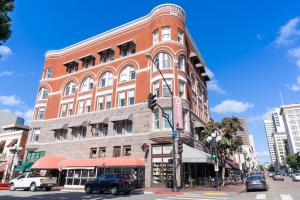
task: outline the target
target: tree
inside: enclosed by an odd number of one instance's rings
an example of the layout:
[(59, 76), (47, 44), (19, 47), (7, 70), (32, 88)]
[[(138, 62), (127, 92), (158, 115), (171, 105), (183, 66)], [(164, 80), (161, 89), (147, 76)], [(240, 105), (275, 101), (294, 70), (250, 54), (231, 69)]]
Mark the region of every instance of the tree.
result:
[(287, 162), (290, 167), (294, 169), (296, 169), (300, 167), (300, 156), (297, 154), (289, 154), (287, 157)]
[[(221, 130), (222, 134), (222, 138), (218, 146), (217, 156), (218, 155), (219, 155), (219, 159), (222, 169), (222, 178), (224, 181), (225, 175), (225, 161), (231, 156), (240, 148), (243, 143), (241, 137), (237, 137), (236, 135), (237, 131), (243, 131), (243, 129), (240, 122), (238, 118), (234, 117), (230, 118), (224, 118), (222, 121), (218, 122), (211, 121), (206, 125), (204, 130), (205, 134), (205, 139), (209, 136), (210, 136), (212, 132), (219, 130)], [(206, 144), (209, 148), (209, 144), (207, 141)]]
[(11, 19), (8, 15), (9, 12), (13, 11), (14, 7), (14, 0), (0, 0), (0, 46), (2, 41), (3, 42), (4, 42), (10, 37), (11, 33), (11, 28), (10, 30), (11, 23)]
[(264, 170), (264, 166), (262, 164), (258, 164), (260, 165), (257, 165), (257, 167), (262, 173)]
[(273, 164), (271, 164), (268, 169), (269, 172), (275, 172), (275, 168)]

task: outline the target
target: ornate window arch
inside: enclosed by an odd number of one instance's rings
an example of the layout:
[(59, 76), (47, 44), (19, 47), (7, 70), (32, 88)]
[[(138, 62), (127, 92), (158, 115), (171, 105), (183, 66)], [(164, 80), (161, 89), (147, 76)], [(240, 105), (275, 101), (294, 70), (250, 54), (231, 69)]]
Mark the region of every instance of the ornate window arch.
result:
[(103, 73), (100, 78), (99, 83), (99, 87), (104, 87), (109, 86), (113, 84), (113, 74), (111, 72), (107, 71), (108, 72)]
[(38, 100), (44, 100), (48, 99), (48, 89), (44, 87), (41, 87), (39, 90), (38, 96)]
[(136, 72), (135, 68), (129, 65), (125, 67), (124, 67), (121, 72), (119, 77), (119, 81), (122, 82), (130, 81), (131, 80), (135, 80), (136, 76)]
[(93, 80), (92, 78), (88, 76), (88, 77), (85, 78), (82, 82), (80, 91), (83, 92), (85, 92), (91, 90), (93, 87)]
[(76, 85), (72, 80), (71, 82), (69, 82), (66, 86), (64, 90), (64, 96), (74, 95), (73, 94), (75, 93)]
[(170, 55), (166, 53), (162, 52), (160, 53), (159, 53), (155, 56), (154, 60), (153, 71), (154, 71), (158, 70), (155, 68), (158, 67), (160, 69), (171, 69), (172, 67), (172, 59)]

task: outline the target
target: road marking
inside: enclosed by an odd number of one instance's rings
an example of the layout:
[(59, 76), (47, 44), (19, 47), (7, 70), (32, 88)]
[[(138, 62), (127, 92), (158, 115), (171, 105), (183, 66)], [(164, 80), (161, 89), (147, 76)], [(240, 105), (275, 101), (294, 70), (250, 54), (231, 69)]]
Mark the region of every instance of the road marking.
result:
[(198, 197), (198, 198), (202, 197), (208, 199), (219, 199), (222, 200), (220, 199), (225, 200), (229, 198), (227, 197), (222, 197), (216, 196), (218, 197), (210, 196), (204, 196), (193, 194), (185, 194), (184, 197), (196, 197), (194, 198)]
[(291, 195), (286, 194), (282, 194), (280, 195), (282, 200), (293, 200), (293, 197), (292, 199)]
[(264, 199), (262, 200), (266, 199), (266, 194), (257, 194), (256, 197), (256, 199)]

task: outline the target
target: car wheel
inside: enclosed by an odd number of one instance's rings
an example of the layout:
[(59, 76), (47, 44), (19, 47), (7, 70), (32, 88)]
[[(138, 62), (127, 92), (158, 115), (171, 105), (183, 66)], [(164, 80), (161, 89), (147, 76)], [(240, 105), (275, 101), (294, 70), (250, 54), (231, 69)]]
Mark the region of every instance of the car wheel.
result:
[(35, 183), (31, 183), (30, 188), (31, 193), (32, 192), (36, 191), (36, 184)]
[(131, 190), (126, 190), (128, 191), (124, 191), (124, 195), (125, 194), (127, 195), (131, 193)]
[(50, 187), (46, 187), (45, 190), (47, 191), (51, 191), (52, 188)]
[(111, 192), (113, 195), (117, 195), (119, 193), (118, 188), (119, 187), (115, 186), (111, 188)]
[(87, 186), (85, 187), (85, 191), (87, 194), (91, 194), (93, 192), (91, 186)]
[(24, 188), (24, 191), (29, 191), (29, 188)]
[(13, 183), (12, 182), (9, 186), (9, 190), (11, 191), (15, 191), (16, 189)]

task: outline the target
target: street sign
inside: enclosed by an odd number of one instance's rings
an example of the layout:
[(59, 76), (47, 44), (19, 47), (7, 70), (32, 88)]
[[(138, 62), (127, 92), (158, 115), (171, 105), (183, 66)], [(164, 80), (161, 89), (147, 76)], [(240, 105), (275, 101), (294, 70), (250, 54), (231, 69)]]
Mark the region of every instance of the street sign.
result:
[(178, 131), (174, 130), (172, 132), (172, 137), (175, 138), (176, 138), (177, 134), (177, 132)]
[(217, 162), (214, 166), (214, 168), (215, 172), (219, 171), (219, 167)]

